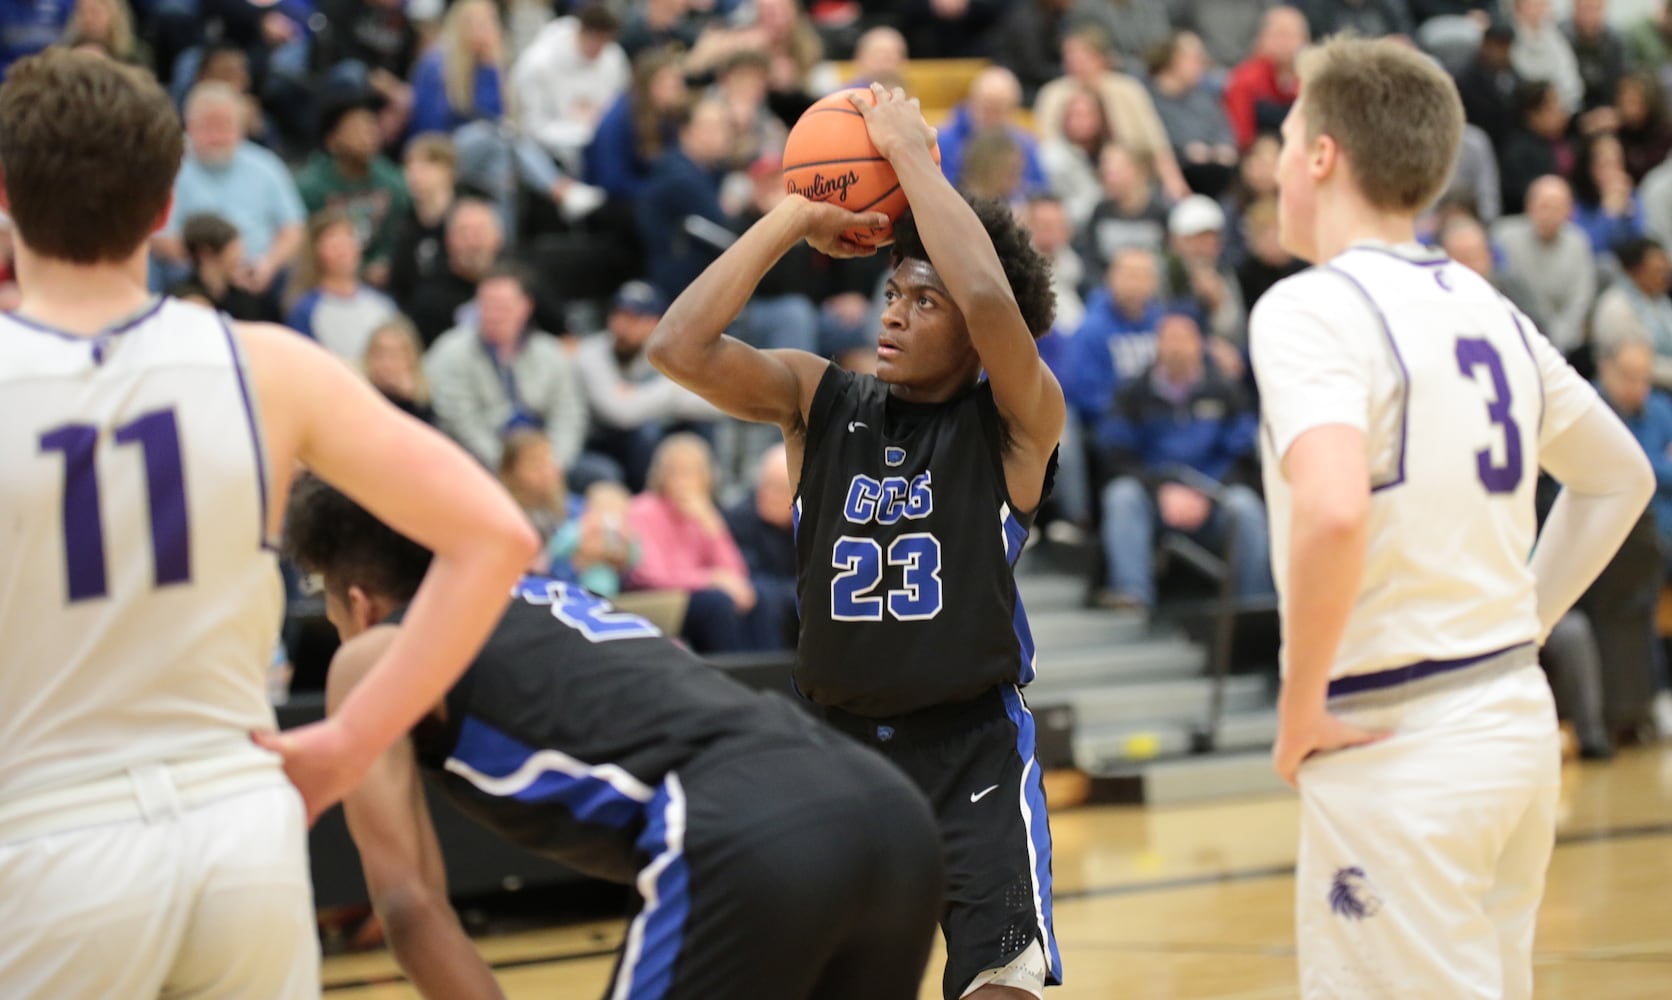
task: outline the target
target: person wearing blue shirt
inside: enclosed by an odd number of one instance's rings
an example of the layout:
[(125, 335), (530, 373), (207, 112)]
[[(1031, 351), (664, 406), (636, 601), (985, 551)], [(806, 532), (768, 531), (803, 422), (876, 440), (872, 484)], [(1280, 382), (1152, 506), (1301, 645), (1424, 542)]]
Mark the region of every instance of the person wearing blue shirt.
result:
[(1037, 140), (1026, 130), (1011, 122), (1021, 103), (1021, 87), (1014, 74), (1005, 68), (993, 66), (981, 71), (972, 82), (967, 101), (955, 109), (950, 119), (939, 128), (937, 139), (940, 151), (942, 173), (955, 185), (960, 184), (967, 142), (977, 133), (989, 128), (1001, 127), (1008, 130), (1023, 154), (1023, 186), (1027, 192), (1046, 191), (1049, 186), (1039, 155)]
[(1672, 399), (1652, 388), (1656, 346), (1641, 334), (1634, 332), (1622, 336), (1604, 337), (1597, 342), (1598, 362), (1597, 388), (1603, 399), (1614, 409), (1645, 451), (1655, 474), (1657, 487), (1650, 504), (1661, 543), (1661, 549), (1668, 561), (1668, 573), (1672, 576)]
[[(688, 90), (676, 52), (655, 49), (641, 55), (634, 61), (632, 86), (618, 98), (601, 119), (584, 154), (583, 173), (588, 182), (602, 188), (612, 199), (629, 200), (636, 196), (661, 152), (676, 145), (678, 136), (677, 111), (686, 103)], [(650, 135), (640, 134), (640, 112), (649, 109)]]
[(1100, 604), (1149, 610), (1155, 606), (1154, 545), (1158, 532), (1178, 532), (1230, 555), (1239, 597), (1262, 597), (1272, 594), (1267, 520), (1263, 500), (1248, 486), (1232, 482), (1239, 465), (1254, 453), (1259, 417), (1241, 387), (1225, 379), (1205, 358), (1203, 334), (1194, 315), (1182, 310), (1164, 314), (1157, 335), (1157, 361), (1144, 375), (1123, 383), (1098, 437), (1114, 477), (1103, 492), (1103, 538), (1108, 588), (1100, 597)]
[(1094, 291), (1086, 300), (1084, 320), (1064, 346), (1066, 366), (1063, 388), (1069, 404), (1084, 427), (1095, 428), (1107, 415), (1118, 385), (1144, 373), (1155, 358), (1156, 330), (1164, 308), (1159, 297), (1160, 284), (1159, 267), (1154, 254), (1143, 247), (1118, 250), (1108, 268), (1107, 285)]
[(729, 115), (723, 104), (705, 100), (694, 107), (680, 130), (678, 146), (661, 156), (636, 199), (635, 216), (650, 283), (668, 300), (677, 297), (720, 253), (734, 237), (719, 201), (720, 180), (717, 171), (732, 145)]
[(64, 34), (77, 0), (15, 0), (0, 4), (0, 79), (13, 62), (42, 50), (56, 42)]

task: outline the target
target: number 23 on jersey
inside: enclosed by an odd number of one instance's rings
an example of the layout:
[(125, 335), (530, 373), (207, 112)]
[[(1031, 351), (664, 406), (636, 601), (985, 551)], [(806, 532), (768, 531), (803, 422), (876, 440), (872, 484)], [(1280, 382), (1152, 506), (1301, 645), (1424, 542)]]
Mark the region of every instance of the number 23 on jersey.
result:
[[(835, 541), (832, 555), (831, 616), (836, 621), (925, 621), (937, 617), (942, 608), (941, 543), (929, 532), (904, 532), (886, 542), (863, 535), (843, 535)], [(844, 504), (844, 517), (850, 524), (890, 526), (927, 517), (934, 510), (930, 474), (926, 472), (911, 479), (890, 476), (880, 480), (861, 474), (852, 479)], [(898, 581), (898, 586), (882, 590), (885, 573)]]

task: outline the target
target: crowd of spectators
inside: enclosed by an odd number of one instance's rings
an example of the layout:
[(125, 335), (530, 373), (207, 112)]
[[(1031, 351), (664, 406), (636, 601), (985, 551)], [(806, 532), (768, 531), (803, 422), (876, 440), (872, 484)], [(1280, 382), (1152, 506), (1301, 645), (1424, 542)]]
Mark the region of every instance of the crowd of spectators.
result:
[[(1311, 39), (1345, 29), (1420, 45), (1456, 77), (1469, 122), (1451, 188), (1430, 214), (1423, 236), (1490, 280), (1601, 386), (1662, 467), (1672, 435), (1672, 257), (1672, 15), (1663, 2), (1632, 18), (1594, 0), (1331, 0), (626, 0), (42, 0), (0, 6), (0, 66), (52, 43), (73, 46), (148, 68), (179, 100), (190, 142), (170, 219), (154, 239), (155, 286), (249, 319), (281, 320), (357, 366), (398, 405), (441, 428), (503, 477), (551, 540), (540, 566), (605, 592), (653, 587), (688, 594), (685, 637), (703, 649), (781, 648), (794, 630), (783, 453), (735, 446), (753, 440), (648, 366), (642, 348), (662, 309), (777, 198), (786, 132), (815, 99), (843, 85), (909, 82), (923, 59), (985, 59), (955, 107), (933, 108), (945, 173), (967, 192), (1009, 201), (1056, 267), (1057, 326), (1040, 344), (1072, 404), (1057, 493), (1044, 513), (1049, 530), (1099, 549), (1099, 602), (1153, 610), (1153, 545), (1168, 532), (1228, 551), (1240, 594), (1270, 594), (1256, 453), (1258, 406), (1245, 357), (1248, 312), (1272, 284), (1303, 267), (1278, 242), (1275, 131), (1297, 95), (1296, 57)], [(885, 257), (835, 262), (799, 246), (769, 275), (732, 332), (757, 346), (807, 349), (859, 370), (871, 363)], [(1655, 511), (1672, 515), (1671, 465)]]

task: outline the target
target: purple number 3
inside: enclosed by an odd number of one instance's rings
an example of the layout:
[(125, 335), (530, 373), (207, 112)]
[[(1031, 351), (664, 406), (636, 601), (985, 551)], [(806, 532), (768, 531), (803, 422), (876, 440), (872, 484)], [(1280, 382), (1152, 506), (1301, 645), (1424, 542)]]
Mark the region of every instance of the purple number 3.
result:
[[(154, 584), (159, 587), (187, 581), (190, 577), (189, 525), (176, 417), (172, 410), (159, 410), (140, 417), (116, 429), (114, 436), (117, 445), (139, 444), (145, 465), (154, 567)], [(100, 598), (107, 594), (107, 577), (99, 493), (94, 457), (100, 434), (96, 426), (70, 423), (40, 435), (41, 451), (63, 453), (65, 480), (63, 508), (64, 542), (69, 602)]]
[(1457, 341), (1456, 354), (1460, 370), (1466, 378), (1475, 379), (1475, 368), (1486, 367), (1491, 380), (1494, 397), (1488, 405), (1488, 414), (1492, 422), (1503, 429), (1505, 440), (1504, 463), (1494, 464), (1491, 447), (1476, 453), (1479, 478), (1490, 494), (1514, 493), (1521, 481), (1523, 473), (1522, 446), (1520, 428), (1511, 414), (1512, 396), (1499, 353), (1488, 340), (1477, 338), (1461, 338)]

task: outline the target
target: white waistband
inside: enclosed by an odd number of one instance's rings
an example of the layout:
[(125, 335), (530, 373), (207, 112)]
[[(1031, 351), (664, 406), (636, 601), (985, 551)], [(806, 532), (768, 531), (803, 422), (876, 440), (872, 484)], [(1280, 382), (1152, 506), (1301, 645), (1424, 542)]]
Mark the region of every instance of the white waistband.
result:
[(278, 757), (247, 743), (218, 753), (177, 761), (143, 763), (112, 776), (65, 787), (37, 791), (0, 803), (0, 844), (88, 827), (131, 821), (155, 822), (179, 817), (187, 810), (242, 792), (286, 782)]

